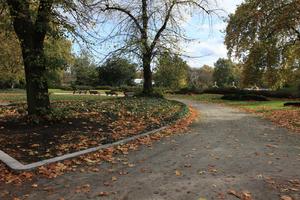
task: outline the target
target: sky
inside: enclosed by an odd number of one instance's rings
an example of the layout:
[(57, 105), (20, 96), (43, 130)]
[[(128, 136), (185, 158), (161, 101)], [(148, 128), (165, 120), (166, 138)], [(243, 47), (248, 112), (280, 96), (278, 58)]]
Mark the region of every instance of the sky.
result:
[[(187, 37), (193, 39), (191, 42), (181, 42), (180, 47), (184, 56), (182, 58), (187, 61), (190, 67), (199, 68), (206, 64), (207, 65), (213, 66), (216, 61), (220, 58), (227, 58), (227, 52), (226, 48), (224, 44), (224, 31), (226, 27), (226, 22), (223, 20), (228, 17), (229, 14), (234, 12), (238, 5), (242, 3), (245, 0), (210, 0), (211, 2), (216, 1), (217, 5), (216, 7), (223, 10), (218, 12), (219, 17), (214, 17), (210, 20), (205, 19), (198, 16), (192, 17), (188, 16), (186, 20), (180, 24), (182, 25)], [(105, 44), (105, 46), (100, 45), (96, 45), (95, 61), (103, 61), (104, 55), (111, 51), (115, 49), (114, 47), (114, 43), (110, 43), (110, 45)], [(109, 33), (112, 27), (109, 23), (106, 27), (102, 25), (97, 28), (101, 29), (100, 33)], [(81, 48), (77, 45), (74, 45), (74, 52), (79, 53)]]
[(219, 8), (224, 10), (224, 12), (221, 12), (221, 17), (215, 17), (209, 22), (208, 20), (204, 21), (194, 17), (190, 19), (184, 24), (184, 28), (186, 33), (188, 37), (194, 39), (192, 42), (181, 44), (181, 47), (184, 51), (186, 56), (183, 57), (191, 67), (197, 68), (201, 67), (205, 64), (212, 66), (220, 58), (227, 58), (227, 52), (226, 47), (224, 44), (224, 31), (226, 27), (226, 23), (222, 18), (227, 17), (229, 13), (234, 13), (237, 6), (243, 2), (243, 0), (217, 0)]

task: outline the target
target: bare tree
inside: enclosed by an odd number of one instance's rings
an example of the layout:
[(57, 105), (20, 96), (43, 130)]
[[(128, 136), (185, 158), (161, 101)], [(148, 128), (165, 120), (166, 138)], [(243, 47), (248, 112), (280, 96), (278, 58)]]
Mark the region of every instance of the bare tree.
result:
[(214, 1), (206, 0), (103, 0), (98, 2), (98, 9), (105, 13), (106, 20), (103, 20), (104, 24), (109, 20), (115, 21), (114, 26), (108, 37), (103, 41), (118, 40), (124, 42), (113, 53), (121, 53), (125, 52), (134, 54), (138, 56), (142, 63), (144, 80), (143, 91), (144, 95), (149, 95), (153, 92), (152, 83), (152, 74), (151, 63), (156, 56), (162, 52), (178, 52), (178, 42), (183, 39), (186, 39), (182, 26), (182, 22), (188, 17), (194, 14), (198, 14), (202, 18), (209, 16), (217, 10), (211, 7), (216, 7), (216, 3)]

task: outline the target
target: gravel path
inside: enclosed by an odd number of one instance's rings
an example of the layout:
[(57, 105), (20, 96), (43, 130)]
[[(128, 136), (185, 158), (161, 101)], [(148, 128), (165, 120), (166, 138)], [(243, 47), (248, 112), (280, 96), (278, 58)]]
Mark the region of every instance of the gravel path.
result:
[[(249, 191), (255, 200), (279, 200), (281, 195), (288, 195), (295, 200), (300, 199), (300, 185), (297, 185), (297, 179), (300, 180), (300, 135), (291, 133), (284, 129), (275, 127), (272, 123), (235, 109), (211, 104), (197, 103), (185, 100), (184, 102), (192, 105), (201, 112), (200, 119), (191, 125), (191, 129), (188, 134), (171, 137), (155, 143), (152, 147), (143, 147), (138, 151), (132, 152), (126, 157), (120, 156), (125, 164), (102, 164), (100, 172), (79, 172), (69, 173), (53, 180), (41, 179), (37, 180), (38, 188), (32, 189), (31, 184), (20, 186), (16, 192), (20, 195), (29, 194), (29, 199), (40, 200), (54, 200), (59, 198), (80, 200), (85, 199), (112, 199), (135, 200), (173, 200), (226, 199), (233, 200), (239, 198), (228, 194), (228, 190), (240, 191)], [(90, 192), (86, 193), (77, 190), (86, 184), (90, 185)], [(0, 186), (0, 190), (5, 189), (12, 190), (4, 186)], [(128, 168), (128, 162), (135, 165)], [(110, 192), (108, 196), (100, 192)], [(45, 188), (51, 189), (45, 192)]]

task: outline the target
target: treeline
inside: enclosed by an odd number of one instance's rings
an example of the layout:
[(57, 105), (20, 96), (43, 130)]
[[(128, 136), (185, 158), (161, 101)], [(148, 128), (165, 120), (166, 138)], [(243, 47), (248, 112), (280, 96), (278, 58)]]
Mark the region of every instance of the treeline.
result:
[[(83, 51), (78, 55), (73, 54), (71, 50), (71, 43), (66, 39), (54, 40), (50, 43), (46, 43), (45, 49), (47, 61), (47, 69), (48, 67), (47, 78), (49, 88), (55, 88), (70, 89), (78, 87), (91, 86), (89, 87), (104, 86), (118, 87), (124, 85), (131, 86), (135, 85), (134, 80), (137, 76), (137, 65), (124, 58), (114, 57), (106, 60), (106, 62), (101, 65), (97, 64), (93, 59), (93, 58), (87, 51)], [(0, 60), (6, 62), (0, 62), (0, 88), (25, 88), (26, 83), (25, 81), (24, 68), (18, 46), (14, 47), (18, 51), (14, 51), (12, 46), (9, 45), (14, 43), (16, 40), (6, 42), (5, 44), (3, 39), (1, 43), (9, 47), (1, 49)], [(0, 48), (5, 47), (2, 44)]]

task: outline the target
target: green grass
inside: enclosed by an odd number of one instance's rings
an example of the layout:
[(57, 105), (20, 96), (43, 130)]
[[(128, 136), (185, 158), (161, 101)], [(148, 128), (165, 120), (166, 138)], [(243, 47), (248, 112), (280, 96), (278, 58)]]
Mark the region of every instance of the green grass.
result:
[(59, 89), (49, 89), (49, 93), (71, 93), (74, 91), (70, 91)]
[(25, 90), (23, 89), (0, 89), (0, 94), (25, 94)]
[[(74, 95), (73, 96), (72, 91), (67, 91), (56, 89), (51, 89), (49, 90), (50, 94), (50, 100), (52, 101), (65, 100), (75, 101), (88, 100), (100, 100), (112, 98), (114, 97), (101, 96), (99, 95)], [(11, 103), (18, 102), (25, 102), (26, 100), (26, 95), (25, 90), (13, 89), (15, 90), (0, 90), (0, 102), (13, 102)], [(54, 94), (56, 93), (61, 93), (59, 94)]]
[(300, 108), (290, 107), (284, 107), (284, 103), (286, 102), (290, 102), (297, 101), (292, 99), (287, 100), (279, 99), (272, 99), (269, 101), (237, 101), (223, 100), (220, 98), (224, 95), (214, 94), (202, 94), (200, 95), (190, 95), (192, 96), (184, 95), (178, 95), (175, 97), (190, 99), (192, 100), (205, 102), (212, 103), (220, 103), (236, 107), (247, 108), (245, 109), (250, 109), (257, 112), (267, 112), (277, 110), (293, 110), (298, 109)]

